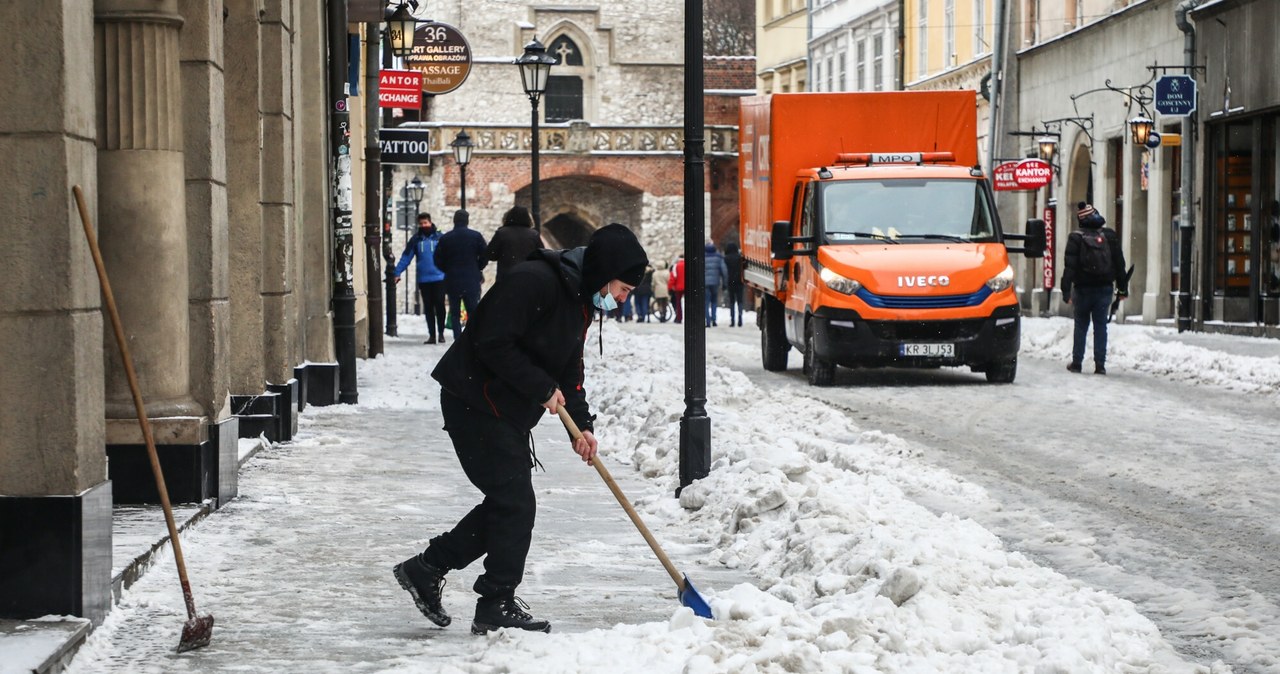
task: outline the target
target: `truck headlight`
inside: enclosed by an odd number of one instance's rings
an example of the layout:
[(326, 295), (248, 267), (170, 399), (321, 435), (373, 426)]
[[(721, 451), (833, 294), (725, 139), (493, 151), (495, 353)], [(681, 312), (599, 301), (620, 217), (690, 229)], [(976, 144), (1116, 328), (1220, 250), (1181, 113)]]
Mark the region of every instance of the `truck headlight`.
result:
[(847, 278), (833, 271), (829, 268), (823, 267), (819, 273), (821, 279), (827, 287), (840, 293), (848, 295), (852, 295), (858, 292), (862, 288), (862, 284), (855, 280)]
[(1014, 278), (1014, 273), (1011, 265), (1006, 265), (1006, 267), (998, 274), (987, 281), (985, 285), (993, 291), (997, 292), (1005, 290), (1012, 286)]

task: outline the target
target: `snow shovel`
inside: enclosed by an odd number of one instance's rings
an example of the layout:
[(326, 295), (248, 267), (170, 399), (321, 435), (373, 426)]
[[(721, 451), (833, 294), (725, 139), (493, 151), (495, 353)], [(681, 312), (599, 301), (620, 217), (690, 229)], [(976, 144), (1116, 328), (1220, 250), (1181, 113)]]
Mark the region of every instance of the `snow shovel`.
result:
[[(676, 585), (681, 604), (692, 609), (697, 616), (710, 619), (714, 619), (711, 609), (688, 578), (677, 570), (614, 480), (597, 455), (591, 462), (599, 474), (658, 558)], [(557, 411), (563, 423), (575, 440), (583, 435), (565, 408), (561, 405)]]
[(82, 190), (77, 184), (73, 189), (83, 226), (100, 282), (101, 290), (109, 315), (128, 381), (162, 505), (175, 557), (188, 616), (188, 620), (184, 623), (177, 652), (183, 652), (206, 646), (210, 643), (214, 620), (211, 615), (197, 616), (192, 593), (187, 575), (177, 529), (149, 423), (123, 329), (90, 219)]

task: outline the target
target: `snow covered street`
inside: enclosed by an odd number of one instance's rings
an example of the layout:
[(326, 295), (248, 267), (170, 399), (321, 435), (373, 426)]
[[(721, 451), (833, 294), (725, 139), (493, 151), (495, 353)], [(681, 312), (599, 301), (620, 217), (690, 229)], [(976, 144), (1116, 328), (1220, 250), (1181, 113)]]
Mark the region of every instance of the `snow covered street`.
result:
[[(199, 607), (218, 618), (211, 647), (179, 656), (172, 652), (185, 616), (171, 557), (162, 555), (81, 649), (72, 671), (745, 672), (1268, 672), (1280, 669), (1275, 577), (1279, 429), (1274, 427), (1280, 371), (1274, 344), (1229, 337), (1236, 352), (1169, 339), (1153, 328), (1117, 327), (1107, 378), (1066, 374), (1061, 357), (1066, 321), (1026, 319), (1018, 383), (997, 387), (966, 371), (840, 371), (835, 388), (811, 389), (800, 376), (797, 353), (787, 373), (766, 373), (759, 366), (759, 332), (752, 326), (708, 330), (708, 407), (713, 426), (713, 473), (675, 498), (678, 422), (684, 408), (680, 325), (605, 325), (603, 355), (588, 347), (587, 385), (605, 461), (673, 559), (710, 601), (718, 618), (705, 622), (678, 605), (671, 582), (596, 476), (573, 456), (555, 419), (547, 418), (534, 434), (546, 472), (535, 475), (541, 512), (521, 596), (554, 625), (553, 634), (469, 635), (475, 568), (450, 574), (444, 602), (455, 623), (442, 631), (427, 623), (388, 571), (472, 506), (478, 494), (465, 480), (440, 425), (437, 390), (427, 373), (443, 348), (422, 344), (422, 320), (403, 316), (401, 338), (388, 340), (386, 357), (360, 363), (360, 405), (307, 409), (296, 441), (258, 453), (240, 474), (240, 498), (190, 529), (183, 542)], [(1108, 520), (1107, 512), (1127, 512), (1131, 522)]]

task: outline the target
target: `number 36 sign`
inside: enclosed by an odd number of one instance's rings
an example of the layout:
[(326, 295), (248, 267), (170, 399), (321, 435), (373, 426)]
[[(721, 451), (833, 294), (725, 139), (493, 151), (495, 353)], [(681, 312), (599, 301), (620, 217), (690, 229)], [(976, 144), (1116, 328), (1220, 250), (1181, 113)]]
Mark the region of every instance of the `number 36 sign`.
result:
[(422, 91), (428, 94), (438, 95), (450, 92), (458, 88), (468, 77), (472, 63), (471, 49), (465, 37), (453, 26), (436, 21), (419, 24), (415, 34), (412, 54), (403, 59), (407, 68), (422, 73)]

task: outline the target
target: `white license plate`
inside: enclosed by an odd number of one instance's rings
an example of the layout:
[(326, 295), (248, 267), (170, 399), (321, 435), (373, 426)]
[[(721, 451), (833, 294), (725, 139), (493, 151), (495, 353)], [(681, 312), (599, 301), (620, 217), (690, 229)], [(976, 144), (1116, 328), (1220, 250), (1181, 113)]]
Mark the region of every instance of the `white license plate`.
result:
[(900, 345), (900, 355), (904, 356), (925, 357), (954, 357), (954, 344), (950, 343), (905, 343)]

